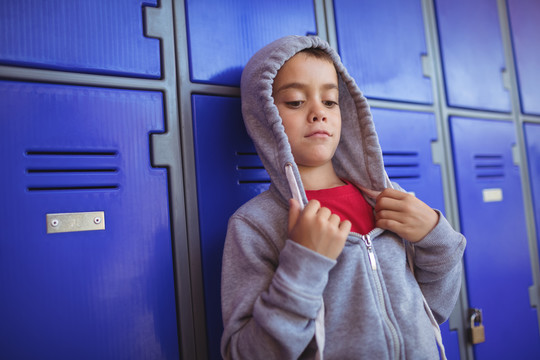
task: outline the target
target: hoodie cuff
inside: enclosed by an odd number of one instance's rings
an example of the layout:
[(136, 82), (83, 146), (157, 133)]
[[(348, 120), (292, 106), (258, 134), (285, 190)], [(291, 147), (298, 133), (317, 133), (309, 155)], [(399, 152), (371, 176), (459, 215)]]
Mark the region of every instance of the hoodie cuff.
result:
[(428, 263), (440, 261), (444, 259), (461, 257), (464, 250), (466, 241), (463, 235), (454, 230), (440, 211), (436, 210), (439, 214), (439, 221), (433, 230), (427, 234), (425, 238), (413, 244), (416, 250), (415, 255), (419, 265), (422, 263)]
[(287, 240), (285, 245), (280, 254), (278, 268), (274, 276), (270, 290), (270, 296), (274, 302), (281, 307), (302, 315), (306, 317), (314, 319), (321, 305), (322, 295), (327, 284), (329, 271), (334, 267), (337, 261), (328, 258), (290, 240)]

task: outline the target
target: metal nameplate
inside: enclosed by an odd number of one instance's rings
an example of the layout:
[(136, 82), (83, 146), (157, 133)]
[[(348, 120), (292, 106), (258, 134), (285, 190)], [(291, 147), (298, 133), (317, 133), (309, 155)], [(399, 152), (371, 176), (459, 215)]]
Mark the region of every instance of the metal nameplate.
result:
[(483, 201), (486, 202), (498, 202), (503, 201), (503, 192), (501, 188), (492, 188), (488, 189), (483, 189)]
[(47, 233), (53, 233), (76, 232), (82, 231), (105, 230), (105, 217), (103, 211), (97, 211), (95, 212), (60, 213), (50, 214), (46, 214), (47, 229)]

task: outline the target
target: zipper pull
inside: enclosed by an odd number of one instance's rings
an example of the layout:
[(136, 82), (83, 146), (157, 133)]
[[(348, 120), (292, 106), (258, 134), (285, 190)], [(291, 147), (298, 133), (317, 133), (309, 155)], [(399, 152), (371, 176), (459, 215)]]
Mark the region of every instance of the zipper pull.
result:
[(377, 270), (377, 266), (375, 257), (373, 249), (371, 240), (369, 235), (362, 235), (362, 239), (367, 247), (368, 255), (372, 270)]

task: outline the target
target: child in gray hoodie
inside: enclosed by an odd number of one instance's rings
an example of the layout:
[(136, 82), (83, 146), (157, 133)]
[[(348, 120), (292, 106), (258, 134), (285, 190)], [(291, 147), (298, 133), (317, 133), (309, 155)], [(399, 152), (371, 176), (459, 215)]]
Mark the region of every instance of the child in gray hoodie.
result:
[(225, 359), (292, 359), (303, 358), (352, 359), (433, 359), (439, 357), (436, 344), (437, 326), (448, 318), (460, 292), (461, 260), (465, 246), (465, 238), (452, 229), (443, 215), (389, 181), (384, 168), (381, 150), (367, 102), (335, 52), (327, 43), (316, 37), (289, 36), (275, 41), (256, 53), (245, 67), (241, 80), (242, 110), (247, 130), (272, 181), (270, 189), (244, 204), (230, 219), (223, 257), (222, 286), (222, 304), (224, 327), (221, 349)]

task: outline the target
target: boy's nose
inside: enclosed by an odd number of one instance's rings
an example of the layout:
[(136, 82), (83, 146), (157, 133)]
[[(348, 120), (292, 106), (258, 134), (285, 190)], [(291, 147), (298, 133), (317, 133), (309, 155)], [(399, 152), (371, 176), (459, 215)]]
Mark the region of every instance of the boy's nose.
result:
[(310, 116), (310, 121), (312, 122), (321, 121), (325, 121), (327, 120), (326, 113), (323, 107), (321, 106), (315, 106), (313, 110), (311, 115)]

